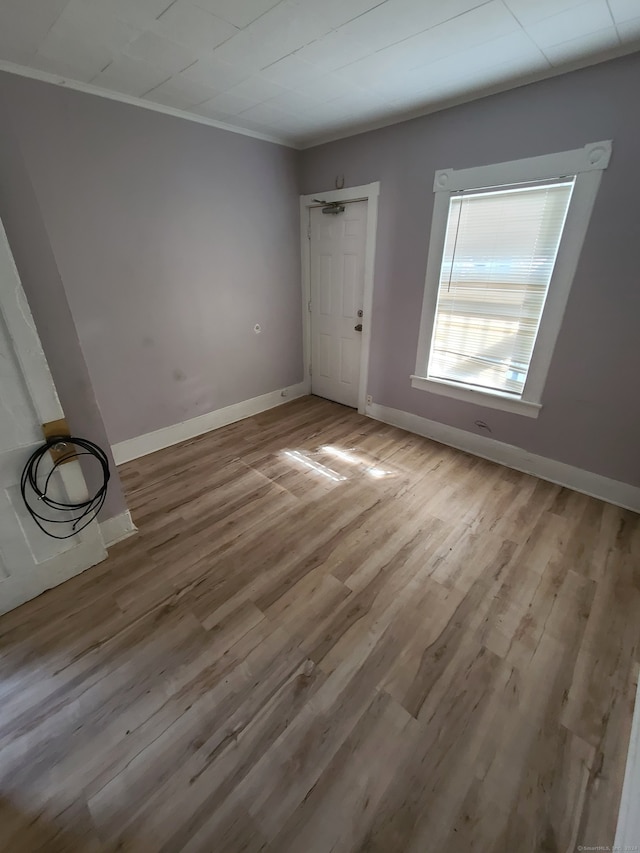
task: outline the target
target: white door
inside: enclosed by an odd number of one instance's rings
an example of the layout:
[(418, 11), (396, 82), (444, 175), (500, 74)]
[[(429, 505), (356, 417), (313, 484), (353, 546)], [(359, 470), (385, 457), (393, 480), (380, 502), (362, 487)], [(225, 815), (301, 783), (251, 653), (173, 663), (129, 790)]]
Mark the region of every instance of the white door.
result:
[(346, 204), (344, 213), (323, 215), (321, 207), (310, 209), (311, 308), (311, 390), (313, 394), (356, 408), (358, 401), (362, 340), (361, 326), (370, 319), (362, 316), (363, 304), (367, 211), (367, 201)]
[[(25, 463), (33, 451), (44, 442), (41, 425), (64, 417), (3, 228), (0, 222), (0, 613), (5, 612), (104, 559), (106, 552), (97, 522), (92, 522), (85, 530), (69, 539), (62, 541), (47, 537), (37, 526), (24, 507), (20, 493), (20, 477)], [(85, 481), (78, 461), (71, 461), (59, 467), (48, 493), (69, 501), (85, 500), (87, 494)], [(66, 524), (60, 526), (59, 533), (71, 532)]]

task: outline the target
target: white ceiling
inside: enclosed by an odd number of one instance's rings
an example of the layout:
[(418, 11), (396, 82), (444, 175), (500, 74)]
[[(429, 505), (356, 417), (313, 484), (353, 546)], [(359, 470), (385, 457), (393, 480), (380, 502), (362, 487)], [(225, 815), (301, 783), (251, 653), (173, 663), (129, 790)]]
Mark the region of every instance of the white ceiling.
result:
[(0, 0), (0, 61), (106, 90), (269, 136), (301, 147), (367, 126), (375, 126), (530, 79), (558, 73), (576, 63), (583, 64), (640, 47), (640, 0), (357, 0)]

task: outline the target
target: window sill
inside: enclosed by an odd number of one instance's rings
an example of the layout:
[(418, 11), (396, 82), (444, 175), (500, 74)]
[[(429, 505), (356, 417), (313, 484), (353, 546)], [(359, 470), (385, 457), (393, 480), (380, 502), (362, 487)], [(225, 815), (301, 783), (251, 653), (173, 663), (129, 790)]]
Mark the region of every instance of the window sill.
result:
[(467, 386), (459, 385), (412, 375), (411, 380), (412, 387), (418, 389), (487, 407), (521, 415), (532, 418), (537, 418), (542, 407), (541, 404), (514, 398), (510, 395), (484, 391)]

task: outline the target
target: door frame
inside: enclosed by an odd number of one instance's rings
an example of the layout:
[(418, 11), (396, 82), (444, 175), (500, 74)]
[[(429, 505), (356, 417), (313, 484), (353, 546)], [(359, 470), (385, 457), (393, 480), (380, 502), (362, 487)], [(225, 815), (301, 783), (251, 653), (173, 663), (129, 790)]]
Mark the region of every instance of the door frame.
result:
[(304, 380), (310, 394), (311, 386), (312, 352), (311, 345), (311, 313), (310, 308), (311, 294), (310, 209), (321, 206), (316, 200), (323, 203), (334, 201), (345, 202), (367, 201), (367, 220), (364, 269), (363, 318), (366, 322), (363, 323), (357, 409), (360, 414), (366, 414), (370, 348), (373, 305), (373, 296), (378, 210), (378, 199), (380, 192), (380, 181), (369, 184), (300, 196), (302, 308), (303, 334), (303, 370)]
[[(4, 323), (7, 333), (33, 405), (34, 411), (41, 424), (62, 419), (64, 414), (19, 275), (4, 228), (0, 220), (0, 323)], [(37, 564), (28, 576), (14, 575), (0, 582), (0, 614), (10, 609), (98, 563), (108, 557), (98, 520), (94, 520), (76, 535), (75, 547), (59, 555), (56, 563)], [(82, 501), (88, 497), (86, 484), (78, 460), (73, 460), (57, 469), (69, 500)]]

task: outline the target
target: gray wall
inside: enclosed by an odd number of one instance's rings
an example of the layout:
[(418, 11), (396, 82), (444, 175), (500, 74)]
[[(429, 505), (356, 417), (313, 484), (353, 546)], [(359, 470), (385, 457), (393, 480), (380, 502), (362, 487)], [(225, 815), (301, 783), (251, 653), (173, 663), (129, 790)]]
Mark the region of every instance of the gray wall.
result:
[[(487, 98), (398, 125), (310, 149), (302, 154), (302, 193), (311, 193), (332, 189), (336, 174), (345, 175), (346, 187), (381, 181), (369, 390), (376, 402), (470, 431), (478, 431), (473, 422), (482, 418), (492, 429), (492, 438), (628, 483), (640, 485), (640, 107), (640, 55), (631, 56)], [(433, 202), (433, 176), (436, 169), (470, 167), (580, 147), (585, 143), (610, 138), (614, 141), (613, 157), (603, 179), (548, 376), (541, 413), (537, 421), (410, 388), (409, 375), (414, 371)]]
[[(105, 429), (61, 280), (38, 205), (18, 148), (9, 128), (4, 121), (0, 136), (0, 213), (21, 279), (71, 431), (95, 442), (105, 449), (109, 457), (112, 474), (105, 503), (100, 515), (101, 521), (119, 514), (127, 508), (111, 452)], [(89, 488), (95, 486), (95, 466), (87, 465), (85, 471)], [(7, 115), (0, 92), (0, 115)]]
[[(74, 428), (100, 439), (101, 411), (110, 441), (117, 442), (302, 380), (297, 194), (332, 189), (336, 174), (345, 174), (347, 186), (381, 180), (370, 382), (374, 401), (471, 431), (478, 417), (490, 424), (493, 438), (629, 483), (640, 484), (640, 422), (638, 320), (640, 313), (640, 165), (638, 161), (640, 58), (635, 55), (401, 124), (298, 153), (272, 144), (22, 78), (0, 73), (3, 132), (0, 153), (0, 209), (65, 408)], [(414, 369), (433, 198), (431, 187), (435, 169), (466, 167), (572, 148), (602, 138), (614, 139), (614, 155), (603, 181), (550, 370), (540, 418), (533, 420), (411, 389), (408, 376)], [(113, 506), (122, 507), (121, 493), (112, 489)], [(262, 324), (262, 335), (252, 333), (255, 322)]]
[[(303, 380), (302, 373), (298, 203), (298, 152), (273, 144), (101, 98), (6, 74), (0, 74), (0, 92), (4, 97), (3, 125), (10, 124), (29, 174), (72, 313), (110, 441), (116, 443)], [(260, 336), (252, 331), (257, 322), (263, 327)], [(31, 239), (26, 230), (17, 239)]]

